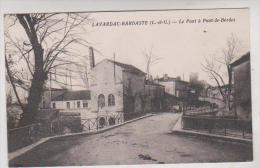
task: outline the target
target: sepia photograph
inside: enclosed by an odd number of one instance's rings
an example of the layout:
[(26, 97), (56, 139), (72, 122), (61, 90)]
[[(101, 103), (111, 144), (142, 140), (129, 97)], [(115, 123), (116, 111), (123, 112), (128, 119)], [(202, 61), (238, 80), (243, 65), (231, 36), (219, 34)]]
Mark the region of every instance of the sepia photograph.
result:
[(128, 10), (36, 13), (24, 12), (3, 14), (4, 39), (6, 114), (7, 124), (8, 160), (10, 167), (82, 166), (166, 164), (195, 163), (253, 162), (253, 148), (250, 43), (250, 8), (209, 8), (202, 9)]

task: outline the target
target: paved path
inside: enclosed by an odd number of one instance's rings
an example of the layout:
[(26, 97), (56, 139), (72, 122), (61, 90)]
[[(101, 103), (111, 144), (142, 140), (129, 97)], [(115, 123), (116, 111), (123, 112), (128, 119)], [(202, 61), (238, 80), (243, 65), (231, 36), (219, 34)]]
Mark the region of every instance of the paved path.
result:
[(52, 140), (15, 159), (10, 162), (10, 166), (43, 166), (94, 165), (127, 164), (144, 164), (173, 163), (207, 162), (218, 162), (243, 161), (252, 160), (252, 149), (246, 146), (241, 146), (236, 144), (224, 143), (203, 140), (192, 137), (181, 136), (172, 134), (169, 133), (177, 120), (178, 114), (166, 113), (161, 114), (146, 118), (100, 134), (78, 137), (72, 137), (56, 140)]

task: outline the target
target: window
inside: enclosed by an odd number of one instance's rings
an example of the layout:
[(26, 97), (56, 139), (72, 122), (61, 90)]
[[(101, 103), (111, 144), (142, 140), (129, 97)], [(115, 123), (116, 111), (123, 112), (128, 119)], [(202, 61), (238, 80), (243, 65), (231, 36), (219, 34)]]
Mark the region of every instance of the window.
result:
[(80, 101), (77, 101), (77, 108), (80, 108)]
[(114, 106), (115, 104), (115, 98), (113, 94), (109, 94), (108, 97), (108, 106)]
[(66, 104), (68, 110), (70, 107), (70, 102), (68, 102)]
[(83, 108), (87, 108), (88, 106), (88, 102), (83, 102)]
[(52, 103), (52, 108), (56, 109), (54, 108), (56, 108), (56, 103)]
[(103, 108), (105, 105), (105, 96), (102, 94), (101, 93), (98, 97), (98, 107)]

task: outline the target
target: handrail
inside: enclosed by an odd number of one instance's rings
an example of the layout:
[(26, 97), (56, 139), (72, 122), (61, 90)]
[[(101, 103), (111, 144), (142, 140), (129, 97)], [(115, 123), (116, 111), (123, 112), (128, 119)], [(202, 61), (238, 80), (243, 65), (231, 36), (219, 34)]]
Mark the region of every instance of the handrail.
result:
[(184, 115), (183, 118), (188, 118), (203, 119), (215, 120), (219, 120), (234, 121), (240, 121), (251, 122), (251, 120), (243, 119), (234, 119), (236, 118), (233, 119), (221, 117), (215, 116), (211, 117), (207, 116), (198, 116), (188, 115)]
[(185, 129), (202, 130), (208, 130), (209, 133), (212, 133), (213, 130), (224, 130), (223, 132), (226, 137), (228, 129), (235, 130), (241, 132), (243, 138), (245, 138), (245, 134), (247, 133), (251, 133), (252, 131), (252, 120), (244, 119), (238, 119), (232, 118), (233, 119), (228, 118), (220, 117), (213, 116), (215, 117), (203, 116), (199, 116), (183, 115), (182, 118), (182, 128)]
[(11, 129), (8, 130), (8, 133), (16, 131), (22, 129), (26, 129), (24, 128), (30, 127), (35, 125), (39, 125), (41, 123), (36, 123), (32, 124), (20, 127)]

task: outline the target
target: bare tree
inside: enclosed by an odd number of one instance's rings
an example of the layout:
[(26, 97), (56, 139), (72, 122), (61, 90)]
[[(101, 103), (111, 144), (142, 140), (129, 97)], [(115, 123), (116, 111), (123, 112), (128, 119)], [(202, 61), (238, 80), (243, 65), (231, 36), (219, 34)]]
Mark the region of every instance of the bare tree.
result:
[(148, 50), (144, 50), (142, 53), (145, 59), (146, 70), (147, 76), (148, 81), (150, 77), (150, 74), (151, 66), (158, 62), (161, 58), (157, 56), (153, 53), (153, 48), (152, 46), (148, 52)]
[[(6, 53), (11, 50), (15, 50), (13, 57), (19, 57), (19, 59), (24, 61), (26, 69), (30, 75), (28, 84), (28, 102), (24, 110), (21, 124), (23, 125), (28, 124), (33, 122), (41, 99), (45, 83), (48, 79), (48, 74), (58, 67), (62, 67), (73, 64), (79, 66), (81, 65), (74, 59), (77, 55), (73, 49), (73, 46), (78, 45), (88, 46), (88, 42), (81, 38), (78, 30), (88, 21), (89, 15), (70, 13), (52, 13), (50, 14), (17, 14), (8, 16), (8, 19), (13, 19), (13, 24), (10, 25), (16, 28), (14, 29), (20, 28), (25, 32), (25, 36), (20, 37), (16, 37), (11, 33), (9, 31), (12, 27), (5, 28), (5, 33), (7, 48)], [(6, 69), (11, 71), (7, 60), (6, 62)], [(15, 76), (9, 73), (9, 78), (13, 80)], [(24, 78), (19, 79), (24, 82)], [(10, 83), (15, 83), (14, 80)]]
[[(217, 85), (219, 91), (222, 96), (225, 103), (228, 109), (231, 110), (232, 106), (231, 107), (231, 102), (232, 82), (232, 71), (230, 65), (238, 56), (241, 43), (240, 42), (233, 34), (227, 39), (227, 43), (226, 47), (221, 50), (222, 53), (220, 57), (214, 57), (210, 59), (205, 58), (205, 64), (202, 64), (203, 70), (209, 74), (210, 78), (214, 80)], [(222, 71), (224, 67), (224, 74)], [(227, 78), (226, 80), (224, 79)]]
[(89, 57), (88, 55), (84, 55), (80, 60), (80, 61), (83, 66), (84, 67), (77, 67), (78, 71), (78, 74), (80, 78), (84, 85), (84, 88), (89, 89), (89, 74), (90, 70), (88, 64), (89, 66)]
[(20, 106), (22, 111), (25, 112), (25, 109), (22, 103), (18, 94), (17, 87), (16, 89), (16, 84), (18, 83), (13, 76), (15, 76), (15, 73), (12, 72), (10, 68), (10, 67), (13, 63), (11, 58), (8, 59), (5, 55), (5, 62), (7, 74), (6, 81), (11, 84), (12, 87), (17, 101), (19, 105)]

